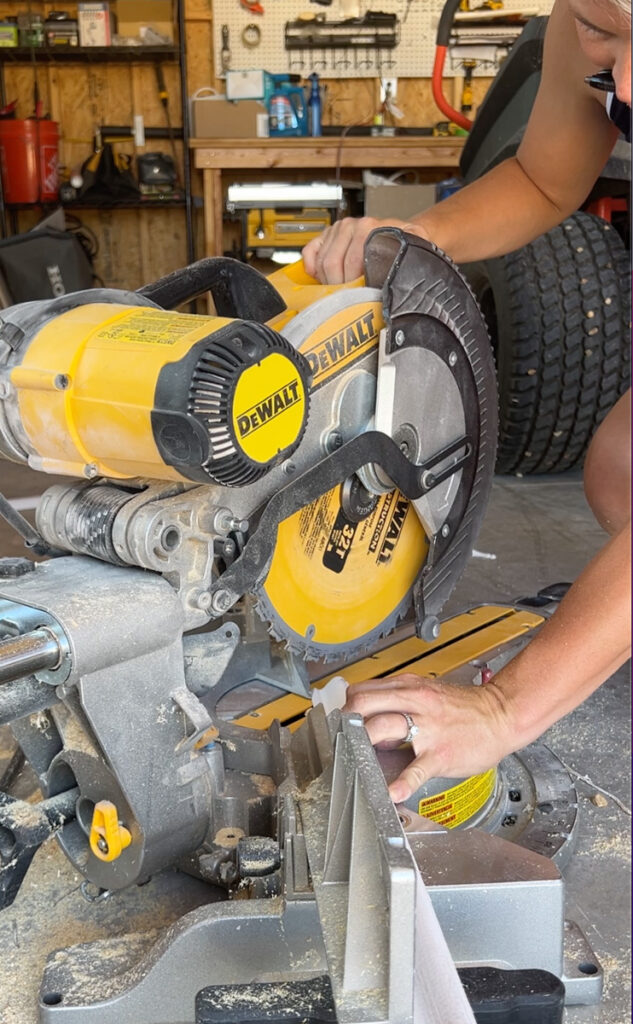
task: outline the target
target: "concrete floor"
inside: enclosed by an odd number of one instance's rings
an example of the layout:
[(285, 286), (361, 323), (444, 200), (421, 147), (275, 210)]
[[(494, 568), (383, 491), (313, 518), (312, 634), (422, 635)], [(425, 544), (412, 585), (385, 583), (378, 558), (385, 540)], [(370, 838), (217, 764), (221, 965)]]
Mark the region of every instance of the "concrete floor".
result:
[[(631, 1020), (631, 669), (628, 663), (599, 689), (589, 700), (545, 733), (542, 739), (568, 766), (618, 798), (629, 811), (624, 811), (610, 798), (606, 807), (595, 806), (590, 798), (598, 792), (594, 786), (577, 780), (580, 825), (577, 849), (566, 872), (568, 915), (581, 926), (605, 970), (605, 992), (600, 1006), (571, 1008), (565, 1011), (564, 1024), (625, 1024)], [(580, 474), (525, 478), (500, 477), (495, 480), (492, 497), (475, 550), (496, 555), (495, 561), (474, 557), (446, 608), (455, 611), (479, 602), (511, 600), (536, 592), (549, 583), (574, 580), (591, 556), (603, 545), (605, 536), (595, 521), (584, 499)]]
[[(576, 772), (591, 779), (593, 783), (578, 782), (580, 821), (578, 849), (566, 872), (569, 915), (581, 925), (605, 970), (605, 992), (601, 1006), (569, 1009), (565, 1013), (565, 1024), (623, 1024), (631, 1019), (630, 948), (631, 923), (630, 813), (608, 797), (606, 806), (597, 806), (590, 800), (600, 786), (631, 808), (630, 737), (630, 671), (627, 665), (580, 708), (546, 733), (545, 742)], [(47, 953), (61, 946), (134, 931), (145, 931), (170, 922), (208, 899), (208, 888), (192, 879), (168, 871), (143, 887), (120, 894), (106, 903), (89, 905), (79, 893), (80, 881), (53, 841), (39, 850), (15, 904), (0, 915), (0, 1024), (36, 1024), (38, 986)], [(562, 477), (496, 480), (489, 508), (472, 561), (445, 611), (450, 614), (476, 604), (507, 601), (536, 592), (548, 583), (572, 580), (605, 539), (585, 504), (579, 475)], [(0, 463), (0, 488), (9, 498), (40, 493), (44, 479), (24, 469)], [(0, 555), (20, 554), (21, 542), (0, 525)]]

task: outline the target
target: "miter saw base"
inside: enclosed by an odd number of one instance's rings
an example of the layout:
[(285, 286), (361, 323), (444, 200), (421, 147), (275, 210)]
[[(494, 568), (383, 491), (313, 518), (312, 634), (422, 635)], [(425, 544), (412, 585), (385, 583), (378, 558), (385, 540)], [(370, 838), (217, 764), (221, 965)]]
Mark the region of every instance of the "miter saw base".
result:
[[(262, 1006), (287, 1012), (298, 1006), (308, 1021), (409, 1021), (406, 998), (425, 1001), (424, 993), (411, 996), (411, 981), (423, 961), (426, 974), (434, 978), (441, 945), (420, 908), (421, 876), (452, 958), (478, 1019), (487, 1020), (481, 1007), (507, 1005), (507, 1014), (494, 1019), (512, 1024), (530, 1004), (520, 982), (526, 978), (541, 1021), (557, 1024), (562, 1018), (562, 982), (566, 1004), (599, 1002), (603, 972), (579, 927), (564, 918), (564, 882), (559, 869), (571, 853), (576, 828), (577, 794), (561, 762), (543, 744), (534, 744), (500, 764), (493, 797), (472, 813), (477, 827), (447, 828), (389, 800), (382, 770), (357, 719), (316, 708), (302, 721), (308, 700), (289, 693), (236, 719), (266, 730), (285, 765), (278, 791), (283, 816), (276, 829), (281, 847), (281, 887), (269, 898), (217, 900), (190, 913), (164, 931), (103, 941), (59, 951), (50, 956), (40, 994), (40, 1020), (49, 1024), (98, 1021), (102, 1024), (200, 1024), (264, 1020)], [(523, 607), (483, 606), (444, 622), (439, 639), (428, 645), (409, 635), (344, 670), (350, 680), (366, 678), (369, 660), (376, 676), (394, 671), (395, 664), (469, 683), (512, 657), (544, 619)], [(243, 772), (261, 770), (255, 746), (233, 737)], [(270, 723), (288, 720), (286, 730)]]

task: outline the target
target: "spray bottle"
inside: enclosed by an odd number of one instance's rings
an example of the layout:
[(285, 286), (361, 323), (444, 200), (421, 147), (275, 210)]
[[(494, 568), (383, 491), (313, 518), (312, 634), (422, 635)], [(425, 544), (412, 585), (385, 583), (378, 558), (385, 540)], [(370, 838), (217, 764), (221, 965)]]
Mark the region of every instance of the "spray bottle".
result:
[(310, 87), (310, 94), (308, 99), (309, 119), (309, 131), (311, 136), (321, 136), (322, 132), (321, 127), (321, 99), (319, 77), (317, 73), (314, 72), (309, 75)]

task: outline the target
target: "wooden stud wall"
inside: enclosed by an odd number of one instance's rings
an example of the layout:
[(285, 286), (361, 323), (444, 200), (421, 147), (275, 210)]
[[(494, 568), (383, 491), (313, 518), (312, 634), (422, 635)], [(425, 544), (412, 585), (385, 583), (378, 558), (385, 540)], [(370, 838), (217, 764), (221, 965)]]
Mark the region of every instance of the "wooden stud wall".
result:
[[(18, 99), (18, 118), (32, 115), (35, 72), (44, 109), (60, 124), (60, 163), (70, 171), (78, 167), (90, 155), (95, 129), (104, 124), (132, 125), (133, 114), (142, 113), (147, 127), (165, 127), (165, 114), (158, 97), (153, 63), (40, 63), (36, 65), (5, 63), (6, 99)], [(96, 261), (96, 269), (106, 286), (135, 288), (184, 264), (186, 257), (185, 217), (183, 208), (144, 210), (82, 210), (78, 214), (82, 222), (96, 234), (100, 248)], [(212, 40), (213, 0), (184, 0), (189, 94), (208, 84), (222, 92), (222, 82), (214, 76)], [(339, 125), (370, 123), (379, 106), (379, 83), (373, 79), (325, 80), (324, 122)], [(433, 103), (429, 79), (399, 79), (396, 103), (405, 115), (399, 125), (414, 126), (433, 124), (444, 117)], [(170, 98), (170, 110), (173, 126), (181, 124), (179, 70), (176, 63), (163, 63), (163, 71)], [(31, 0), (31, 8), (44, 14), (56, 7), (75, 12), (76, 5)], [(475, 106), (482, 100), (491, 79), (475, 78), (473, 84)], [(26, 2), (0, 2), (0, 16), (12, 15), (26, 8)], [(449, 98), (458, 106), (462, 80), (456, 79), (445, 83)], [(149, 141), (144, 150), (170, 150), (167, 138)], [(37, 218), (30, 210), (20, 219), (20, 230), (26, 230)], [(119, 151), (136, 154), (131, 141), (117, 143)], [(194, 172), (194, 194), (202, 195), (200, 176)], [(182, 146), (177, 142), (178, 159), (182, 167)], [(201, 226), (196, 216), (196, 235), (200, 238)]]
[[(17, 99), (17, 116), (23, 118), (32, 115), (34, 107), (34, 78), (36, 74), (44, 112), (60, 123), (60, 166), (69, 173), (79, 168), (92, 151), (94, 133), (102, 124), (132, 126), (134, 114), (142, 114), (146, 127), (166, 127), (165, 111), (159, 100), (154, 63), (93, 63), (84, 60), (73, 63), (4, 64), (7, 101)], [(106, 286), (136, 288), (186, 263), (186, 238), (184, 208), (119, 209), (81, 210), (75, 214), (97, 237), (99, 251), (95, 261), (96, 271)], [(173, 126), (181, 126), (179, 67), (175, 61), (162, 64), (169, 102)], [(139, 153), (155, 150), (170, 152), (169, 139), (148, 139), (144, 148), (135, 148), (130, 139), (116, 143), (116, 149), (133, 157)], [(40, 3), (31, 0), (31, 9), (45, 16), (49, 9), (63, 9), (75, 14), (76, 4)], [(26, 3), (0, 3), (0, 15), (5, 16), (26, 10)], [(27, 230), (37, 219), (37, 212), (20, 213), (19, 230)], [(177, 160), (182, 171), (182, 143), (176, 140)]]

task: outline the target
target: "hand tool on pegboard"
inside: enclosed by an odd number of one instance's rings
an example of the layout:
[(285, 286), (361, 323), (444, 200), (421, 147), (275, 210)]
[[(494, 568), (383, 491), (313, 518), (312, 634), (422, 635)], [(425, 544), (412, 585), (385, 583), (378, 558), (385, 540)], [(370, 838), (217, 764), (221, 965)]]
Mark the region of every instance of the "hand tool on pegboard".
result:
[(166, 85), (161, 63), (154, 64), (158, 89), (158, 93), (161, 103), (164, 108), (170, 146), (179, 180), (182, 180), (179, 169), (179, 161), (177, 156), (169, 103), (169, 94)]

